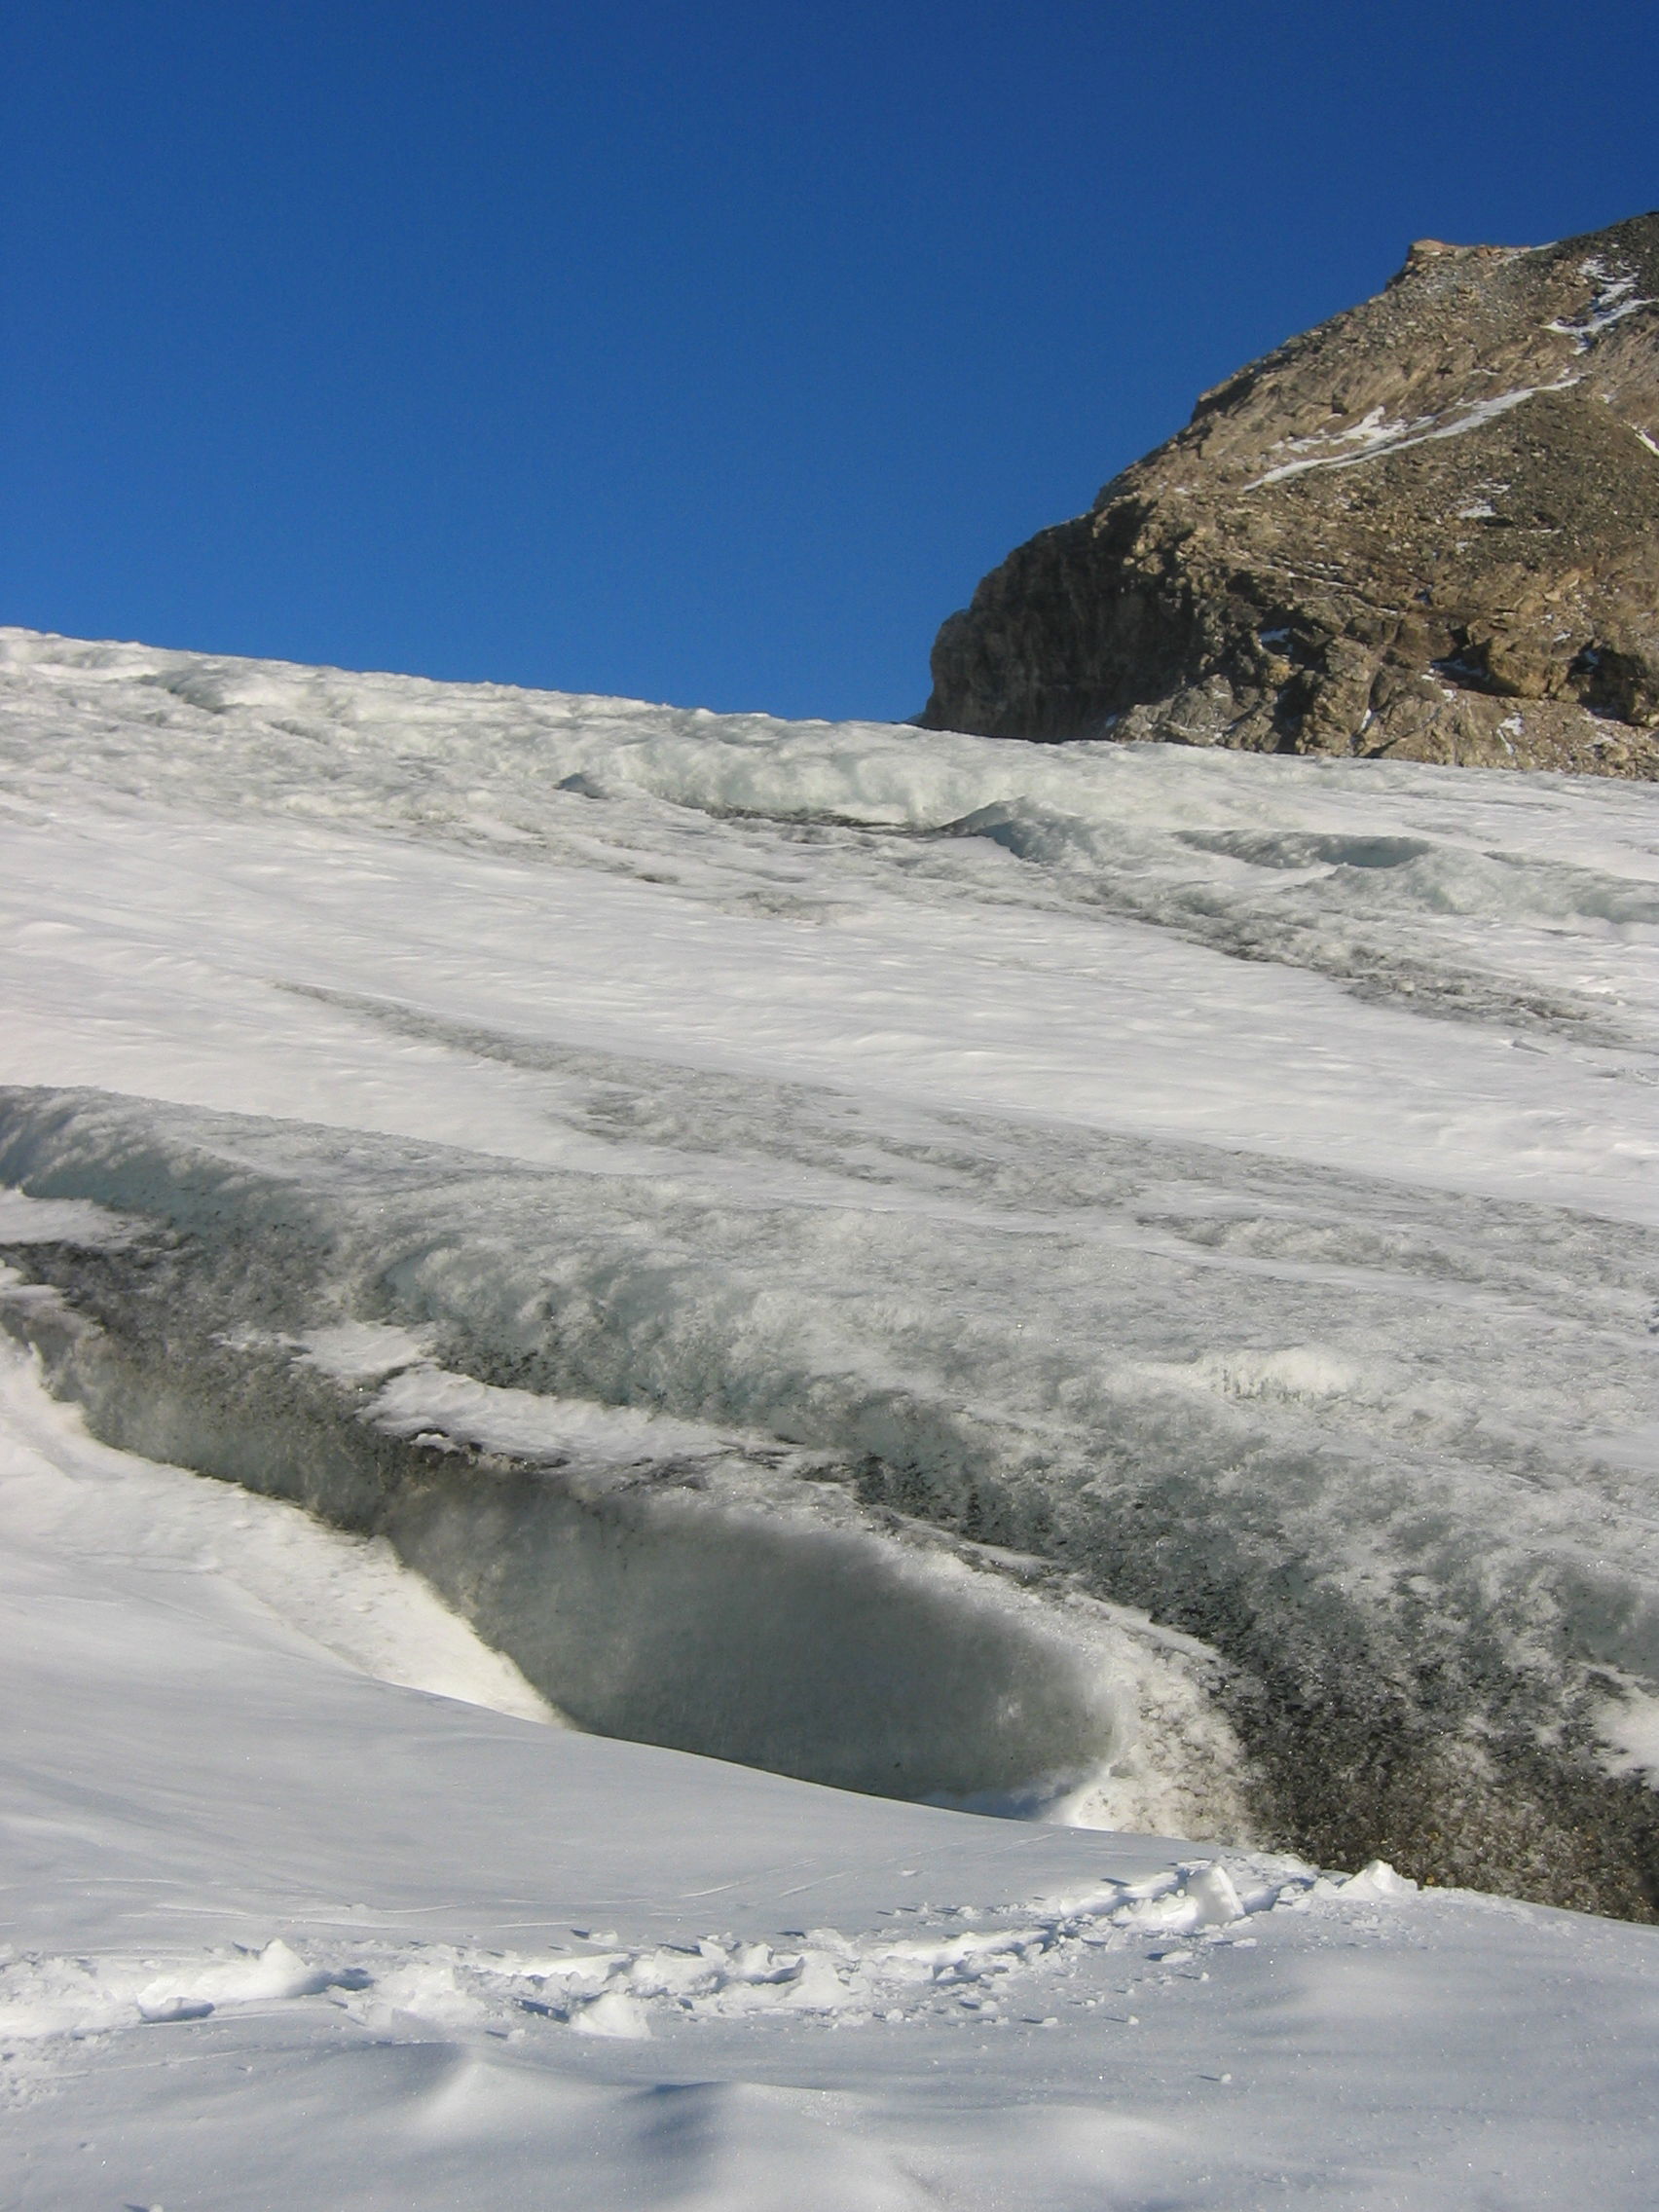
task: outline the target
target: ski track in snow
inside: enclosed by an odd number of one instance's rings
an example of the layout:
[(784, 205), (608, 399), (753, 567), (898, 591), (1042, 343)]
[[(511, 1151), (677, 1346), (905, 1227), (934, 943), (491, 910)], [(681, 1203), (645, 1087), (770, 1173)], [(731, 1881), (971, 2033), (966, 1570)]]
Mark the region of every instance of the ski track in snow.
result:
[[(0, 1406), (0, 1512), (8, 1536), (13, 1950), (0, 1967), (20, 2205), (271, 2203), (258, 2164), (228, 2182), (227, 2142), (281, 2143), (282, 2202), (664, 2202), (718, 2205), (1252, 2204), (1645, 2203), (1652, 1937), (1550, 1912), (1337, 1877), (1248, 1843), (1386, 1727), (1451, 1751), (1477, 1869), (1528, 1830), (1558, 1896), (1585, 1835), (1640, 1837), (1659, 1729), (1653, 1358), (1659, 1347), (1659, 793), (1613, 783), (1108, 747), (1040, 748), (240, 662), (0, 633), (3, 1081), (0, 1308), (49, 1377), (143, 1460), (92, 1441), (9, 1352)], [(1095, 1831), (965, 1819), (684, 1757), (686, 1749), (943, 1801), (1097, 1824)], [(1314, 1730), (1276, 1745), (1259, 1704), (1315, 1683)], [(291, 2134), (293, 2098), (331, 2118), (345, 2165)], [(1211, 1833), (1224, 1845), (1136, 1844), (1097, 1826)], [(178, 1456), (276, 1497), (150, 1462)]]

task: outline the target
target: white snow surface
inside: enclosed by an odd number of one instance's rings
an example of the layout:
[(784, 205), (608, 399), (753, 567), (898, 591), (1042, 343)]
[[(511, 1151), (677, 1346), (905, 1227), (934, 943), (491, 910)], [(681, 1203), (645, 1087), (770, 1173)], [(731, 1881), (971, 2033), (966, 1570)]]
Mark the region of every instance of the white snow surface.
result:
[[(857, 1796), (650, 1748), (550, 1728), (392, 1683), (365, 1657), (310, 1637), (253, 1586), (292, 1538), (287, 1508), (97, 1446), (13, 1352), (0, 1357), (0, 1772), (6, 1884), (0, 1902), (0, 2188), (18, 2212), (213, 2211), (696, 2206), (715, 2212), (922, 2212), (923, 2207), (1375, 2206), (1639, 2207), (1651, 2201), (1651, 2044), (1659, 1992), (1659, 1934), (1457, 1893), (1418, 1893), (1382, 1864), (1335, 1879), (1287, 1858), (995, 1821)], [(372, 1587), (344, 1555), (332, 1572), (342, 1601)]]
[[(582, 1144), (548, 1116), (548, 1075), (460, 1048), (457, 1031), (636, 1053), (657, 1062), (1106, 1127), (1143, 1129), (1653, 1219), (1659, 1212), (1659, 1100), (1649, 1095), (1659, 1049), (1659, 839), (1652, 793), (1626, 784), (1155, 748), (1034, 747), (866, 724), (819, 724), (99, 645), (2, 631), (3, 896), (15, 964), (8, 984), (7, 1074), (436, 1138), (522, 1159), (607, 1169), (630, 1159), (619, 1133)], [(1402, 1015), (1424, 1003), (1492, 1020), (1432, 1027)]]
[[(152, 1420), (158, 1453), (228, 1451), (250, 1408), (337, 1406), (344, 1432), (425, 1455), (443, 1511), (392, 1544), (93, 1440), (17, 1353), (0, 1372), (7, 1956), (0, 1992), (14, 2115), (6, 2202), (59, 2206), (1635, 2206), (1651, 2200), (1651, 1931), (1301, 1865), (1250, 1844), (1251, 1768), (1177, 1595), (1223, 1563), (1276, 1646), (1342, 1621), (1346, 1665), (1385, 1675), (1423, 1637), (1477, 1687), (1443, 1721), (1480, 1765), (1489, 1678), (1547, 1735), (1563, 1694), (1614, 1775), (1653, 1774), (1658, 1705), (1659, 792), (1623, 783), (1143, 748), (1023, 745), (221, 659), (0, 632), (0, 1236), (13, 1327), (51, 1349), (87, 1283), (137, 1299), (183, 1249), (177, 1356), (245, 1363), (270, 1394)], [(687, 1753), (712, 1750), (870, 1788), (869, 1651), (919, 1795), (1044, 1813), (1044, 1825), (884, 1800)], [(1109, 1604), (1100, 1531), (1128, 1499), (1158, 1531)], [(277, 1490), (286, 1431), (275, 1415), (253, 1474)], [(493, 1530), (513, 1571), (481, 1589), (470, 1567)], [(1276, 1568), (1293, 1543), (1311, 1603), (1285, 1604)], [(1221, 1837), (1158, 1844), (1058, 1819)], [(321, 1475), (302, 1494), (350, 1523)]]

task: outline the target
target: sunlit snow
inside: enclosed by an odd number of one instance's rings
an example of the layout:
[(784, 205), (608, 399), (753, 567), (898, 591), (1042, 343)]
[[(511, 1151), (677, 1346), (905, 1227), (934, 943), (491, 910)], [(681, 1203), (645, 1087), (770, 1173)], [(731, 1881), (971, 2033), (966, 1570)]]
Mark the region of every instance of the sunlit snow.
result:
[(233, 661), (6, 633), (0, 678), (0, 1291), (5, 1709), (7, 2201), (27, 2205), (1138, 2206), (1646, 2203), (1656, 1938), (1647, 1928), (1414, 1885), (1333, 1843), (1325, 1874), (1285, 1834), (1347, 1835), (1328, 1791), (1386, 1744), (1400, 1843), (1474, 1874), (1537, 1854), (1531, 1892), (1639, 1910), (1658, 1712), (1659, 792), (1623, 783), (1147, 748), (1023, 745)]

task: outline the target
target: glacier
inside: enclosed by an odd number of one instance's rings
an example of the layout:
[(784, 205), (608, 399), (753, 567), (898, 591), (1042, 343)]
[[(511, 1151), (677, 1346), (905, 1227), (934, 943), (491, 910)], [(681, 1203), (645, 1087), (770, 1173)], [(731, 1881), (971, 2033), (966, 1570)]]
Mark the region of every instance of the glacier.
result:
[[(82, 1484), (80, 1578), (153, 1564), (111, 1597), (141, 1711), (84, 1760), (119, 1765), (147, 1729), (207, 1778), (215, 1756), (258, 1765), (229, 1687), (213, 1745), (192, 1746), (144, 1657), (162, 1544), (131, 1499), (231, 1499), (236, 1679), (273, 1683), (280, 1644), (299, 1709), (376, 1711), (444, 1762), (477, 1743), (471, 1844), (438, 1813), (410, 1898), (436, 1900), (499, 1856), (527, 1898), (541, 1877), (501, 1838), (515, 1791), (600, 1789), (612, 1853), (634, 1854), (625, 1912), (598, 1863), (562, 1880), (558, 1955), (532, 1956), (479, 1906), (417, 1946), (372, 1899), (358, 1925), (296, 1876), (340, 1777), (276, 1788), (308, 1840), (196, 1841), (207, 1868), (277, 1853), (201, 1955), (57, 1902), (25, 1934), (18, 2046), (36, 2053), (129, 2024), (203, 2040), (273, 2011), (255, 2070), (296, 2064), (328, 2019), (359, 2054), (439, 2036), (480, 2110), (518, 2111), (529, 2035), (620, 2069), (530, 2124), (582, 2138), (644, 2093), (645, 2046), (837, 2025), (914, 2032), (924, 2073), (941, 2023), (1048, 2031), (1080, 2119), (1035, 2202), (1255, 2201), (1287, 2160), (1325, 2202), (1384, 2202), (1299, 2120), (1184, 2162), (1143, 2082), (1133, 2123), (1100, 2118), (1091, 1973), (1133, 1971), (1222, 2008), (1225, 2041), (1260, 2017), (1240, 1976), (1271, 1951), (1336, 2040), (1397, 2004), (1445, 2023), (1505, 1976), (1543, 2069), (1558, 2031), (1518, 1993), (1578, 1960), (1599, 2017), (1649, 1973), (1659, 1905), (1659, 793), (1640, 785), (1167, 748), (1033, 747), (884, 725), (790, 723), (502, 687), (453, 685), (0, 632), (0, 1319), (16, 1346), (5, 1432), (40, 1493)], [(813, 1939), (752, 1884), (737, 1906), (652, 1931), (753, 1816), (973, 1869), (863, 1899)], [(920, 2147), (938, 2114), (869, 2121), (826, 2202), (991, 2202), (1014, 2169)], [(749, 2043), (698, 2128), (771, 2174), (820, 2123), (762, 2084)], [(1613, 2083), (1601, 2201), (1636, 2203), (1640, 2108)], [(1031, 2093), (1029, 2063), (982, 2060), (987, 2112)], [(1439, 2013), (1401, 1957), (1461, 1962)], [(771, 2203), (775, 2180), (710, 2180), (707, 2201)], [(622, 2161), (592, 2202), (644, 2186), (659, 2149)], [(1330, 1942), (1358, 1945), (1357, 1980), (1317, 1980)], [(1373, 2152), (1403, 2158), (1398, 2083)], [(221, 1506), (167, 1504), (166, 1530), (203, 1530)]]

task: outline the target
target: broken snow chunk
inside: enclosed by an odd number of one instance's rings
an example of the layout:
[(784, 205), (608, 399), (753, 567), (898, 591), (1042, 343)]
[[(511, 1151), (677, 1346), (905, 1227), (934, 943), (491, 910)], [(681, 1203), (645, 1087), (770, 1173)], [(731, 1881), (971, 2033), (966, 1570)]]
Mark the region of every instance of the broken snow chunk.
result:
[(429, 1364), (431, 1346), (427, 1336), (390, 1325), (365, 1322), (346, 1322), (311, 1330), (295, 1340), (300, 1348), (298, 1361), (335, 1382), (368, 1383), (408, 1368)]
[(167, 1997), (149, 2003), (141, 1999), (136, 2002), (141, 2019), (149, 2023), (164, 2024), (191, 2021), (205, 2018), (215, 2010), (212, 2002), (185, 1997)]
[(131, 1218), (87, 1199), (38, 1199), (11, 1186), (0, 1187), (0, 1244), (33, 1245), (58, 1242), (80, 1248), (117, 1248), (136, 1235), (139, 1225)]
[(1342, 1887), (1341, 1895), (1347, 1901), (1370, 1901), (1401, 1898), (1416, 1893), (1419, 1887), (1415, 1880), (1401, 1875), (1383, 1860), (1373, 1860)]
[(1218, 1862), (1196, 1874), (1186, 1885), (1188, 1896), (1198, 1908), (1197, 1926), (1204, 1927), (1224, 1926), (1243, 1916), (1244, 1908), (1234, 1881), (1226, 1866)]
[(576, 2033), (620, 2040), (650, 2040), (651, 2032), (644, 2007), (635, 1999), (620, 1991), (608, 1990), (571, 2011), (570, 2025)]
[(830, 1958), (817, 1952), (806, 1955), (797, 1978), (787, 1992), (787, 2003), (794, 2009), (829, 2011), (839, 2009), (847, 1993)]

